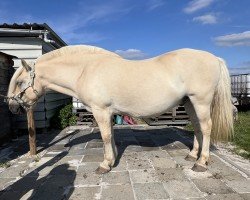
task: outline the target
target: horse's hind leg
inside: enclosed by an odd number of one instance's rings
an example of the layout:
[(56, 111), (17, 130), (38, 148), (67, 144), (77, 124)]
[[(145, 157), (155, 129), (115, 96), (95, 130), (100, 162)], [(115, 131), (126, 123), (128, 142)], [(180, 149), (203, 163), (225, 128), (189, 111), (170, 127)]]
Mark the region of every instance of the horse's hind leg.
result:
[(112, 121), (112, 114), (110, 114), (108, 110), (98, 109), (92, 109), (93, 113), (93, 117), (94, 116), (99, 127), (102, 139), (104, 143), (104, 160), (97, 169), (96, 172), (96, 173), (101, 174), (106, 173), (110, 171), (112, 166), (114, 165), (117, 154), (116, 146), (115, 145), (113, 132)]
[(210, 139), (212, 124), (211, 116), (210, 111), (210, 103), (203, 101), (203, 103), (202, 103), (198, 101), (192, 101), (192, 102), (194, 106), (199, 124), (199, 127), (203, 137), (202, 148), (201, 154), (199, 158), (192, 169), (195, 171), (201, 172), (202, 171), (206, 171), (207, 167), (206, 165), (208, 161), (209, 157)]
[(199, 122), (196, 115), (194, 108), (190, 100), (188, 100), (184, 105), (185, 109), (188, 114), (192, 124), (194, 128), (194, 138), (193, 147), (189, 154), (187, 155), (185, 159), (189, 161), (196, 161), (198, 158), (199, 149), (202, 145), (202, 135), (200, 131)]

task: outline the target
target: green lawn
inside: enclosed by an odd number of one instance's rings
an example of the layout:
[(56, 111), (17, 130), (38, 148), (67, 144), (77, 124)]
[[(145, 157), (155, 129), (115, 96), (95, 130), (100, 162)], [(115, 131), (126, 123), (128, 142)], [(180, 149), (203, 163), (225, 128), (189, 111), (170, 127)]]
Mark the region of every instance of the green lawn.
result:
[(239, 117), (237, 122), (235, 122), (234, 131), (235, 129), (235, 134), (233, 139), (233, 143), (236, 145), (235, 152), (240, 155), (246, 158), (250, 159), (250, 111), (246, 111), (248, 112), (239, 112)]

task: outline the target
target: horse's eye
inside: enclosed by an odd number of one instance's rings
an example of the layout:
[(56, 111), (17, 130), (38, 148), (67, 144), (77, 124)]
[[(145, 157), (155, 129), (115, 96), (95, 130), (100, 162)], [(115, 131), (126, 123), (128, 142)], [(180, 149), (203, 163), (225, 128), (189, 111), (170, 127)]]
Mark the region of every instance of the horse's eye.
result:
[(21, 87), (22, 83), (21, 81), (16, 83), (18, 84), (17, 85), (20, 87)]

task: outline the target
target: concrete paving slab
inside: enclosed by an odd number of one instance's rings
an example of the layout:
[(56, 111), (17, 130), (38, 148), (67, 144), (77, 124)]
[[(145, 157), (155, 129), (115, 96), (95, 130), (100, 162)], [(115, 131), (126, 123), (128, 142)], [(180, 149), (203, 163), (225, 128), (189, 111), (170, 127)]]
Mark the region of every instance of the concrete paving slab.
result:
[(67, 164), (71, 166), (77, 166), (81, 163), (83, 156), (77, 155), (79, 156), (66, 156), (57, 161), (54, 165), (59, 166), (57, 165)]
[(134, 200), (134, 196), (132, 186), (129, 184), (125, 184), (127, 185), (113, 185), (105, 186), (102, 188), (101, 197), (100, 199), (103, 200), (119, 200), (117, 199), (126, 200)]
[(230, 194), (224, 194), (210, 195), (205, 198), (208, 200), (244, 200), (243, 197), (238, 194), (232, 193)]
[(6, 189), (0, 191), (0, 199), (88, 199), (138, 199), (169, 199), (173, 200), (190, 199), (250, 199), (249, 176), (237, 166), (238, 162), (233, 165), (229, 163), (217, 154), (212, 153), (211, 160), (208, 166), (208, 171), (200, 173), (190, 170), (194, 163), (184, 159), (188, 152), (190, 141), (187, 134), (181, 135), (181, 130), (164, 127), (141, 127), (137, 130), (130, 129), (130, 127), (120, 129), (116, 126), (116, 135), (115, 139), (118, 147), (119, 154), (116, 166), (108, 174), (102, 175), (98, 175), (94, 172), (103, 160), (103, 149), (100, 134), (98, 129), (92, 129), (80, 130), (73, 133), (63, 131), (57, 136), (38, 135), (40, 145), (42, 150), (37, 157), (31, 158), (23, 152), (28, 151), (23, 148), (19, 148), (21, 140), (23, 145), (28, 145), (27, 136), (21, 138), (17, 143), (13, 142), (10, 146), (6, 145), (0, 148), (0, 155), (12, 155), (8, 158), (2, 156), (3, 160), (12, 163), (8, 169), (1, 168), (0, 173), (0, 183), (1, 189)]
[(12, 183), (17, 179), (13, 178), (0, 178), (0, 191), (3, 190), (10, 185), (12, 185)]
[(203, 192), (209, 194), (207, 195), (216, 194), (225, 194), (234, 193), (234, 191), (230, 188), (223, 182), (220, 180), (212, 178), (207, 178), (205, 179), (196, 179), (192, 180), (199, 190)]
[(189, 167), (191, 169), (195, 163), (196, 162), (190, 161), (185, 160), (185, 157), (187, 156), (174, 156), (173, 159), (176, 163), (178, 165), (182, 167)]
[(99, 166), (100, 163), (98, 162), (88, 162), (84, 163), (81, 163), (78, 168), (77, 173), (77, 174), (90, 173), (94, 172)]
[(25, 194), (21, 191), (15, 192), (11, 191), (7, 191), (2, 194), (0, 193), (1, 196), (0, 197), (1, 200), (13, 200), (11, 199), (15, 200), (15, 199), (17, 200), (24, 199), (26, 198), (22, 198)]
[(171, 157), (168, 153), (167, 151), (163, 150), (158, 150), (156, 151), (151, 151), (146, 153), (146, 154), (149, 159), (158, 158), (171, 158)]
[(210, 162), (208, 166), (208, 170), (215, 174), (215, 173), (221, 175), (224, 179), (231, 180), (241, 180), (245, 178), (236, 170), (223, 162), (218, 158), (212, 155), (211, 154)]
[(185, 199), (194, 198), (198, 198), (206, 196), (201, 192), (198, 189), (192, 182), (187, 180), (185, 181), (172, 180), (165, 183), (163, 183), (164, 187), (170, 196), (171, 198), (176, 199), (187, 198)]
[(156, 170), (158, 177), (161, 182), (167, 182), (173, 180), (186, 180), (186, 177), (183, 172), (181, 168), (167, 168), (169, 169), (163, 168), (156, 168)]
[(187, 166), (182, 167), (182, 169), (185, 175), (190, 179), (200, 179), (213, 178), (213, 174), (208, 171), (202, 172), (196, 173), (198, 172), (193, 171), (189, 165), (185, 165)]
[(250, 179), (245, 179), (247, 180), (238, 180), (230, 181), (226, 181), (226, 184), (231, 188), (238, 193), (246, 193), (250, 191)]
[(168, 199), (169, 197), (169, 195), (164, 188), (162, 183), (135, 183), (133, 186), (135, 194), (137, 200), (154, 199)]
[(148, 159), (132, 158), (128, 158), (127, 160), (128, 170), (146, 169), (148, 169), (152, 168), (152, 166), (149, 160)]
[(239, 195), (245, 200), (249, 200), (250, 198), (250, 193), (243, 193)]
[(160, 182), (156, 171), (153, 169), (146, 169), (142, 170), (136, 170), (128, 172), (130, 173), (130, 176), (133, 183), (141, 183), (156, 182)]
[(82, 162), (102, 162), (104, 159), (104, 155), (85, 155), (82, 160)]
[(112, 169), (113, 173), (115, 171), (123, 171), (127, 170), (127, 163), (125, 159), (120, 159), (119, 162), (117, 160), (118, 164), (117, 162), (114, 167)]
[(90, 141), (92, 142), (88, 142), (86, 146), (86, 149), (99, 148), (103, 148), (103, 142), (94, 142)]
[(105, 184), (111, 185), (122, 184), (129, 184), (130, 182), (129, 172), (128, 171), (125, 171), (121, 172), (111, 172), (103, 175), (102, 178), (102, 182)]
[(176, 168), (176, 163), (173, 159), (163, 158), (153, 158), (151, 159), (150, 159), (154, 168)]
[(23, 176), (21, 175), (25, 172), (28, 167), (28, 163), (24, 163), (26, 164), (14, 164), (14, 165), (10, 167), (5, 170), (4, 169), (4, 173), (0, 173), (0, 178), (15, 178), (21, 176)]
[(187, 156), (190, 151), (186, 149), (178, 149), (174, 150), (169, 150), (167, 151), (169, 155), (173, 157), (178, 156), (179, 157), (180, 156), (184, 157)]
[(91, 200), (94, 199), (98, 199), (99, 194), (101, 190), (101, 187), (80, 187), (78, 188), (74, 188), (74, 189), (71, 195), (70, 196), (68, 195), (70, 200), (80, 200), (87, 199)]
[(102, 176), (103, 175), (99, 175), (94, 172), (92, 172), (87, 173), (83, 173), (77, 174), (77, 175), (74, 181), (74, 185), (75, 187), (92, 186), (99, 186), (101, 184)]

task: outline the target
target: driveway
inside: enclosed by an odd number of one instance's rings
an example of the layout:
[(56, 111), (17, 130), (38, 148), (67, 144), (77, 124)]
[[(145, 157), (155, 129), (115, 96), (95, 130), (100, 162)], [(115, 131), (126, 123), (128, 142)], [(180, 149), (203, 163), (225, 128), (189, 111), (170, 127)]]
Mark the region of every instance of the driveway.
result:
[(216, 148), (212, 148), (210, 164), (207, 171), (198, 173), (190, 170), (194, 163), (184, 159), (192, 144), (192, 136), (189, 132), (176, 128), (140, 126), (115, 127), (115, 140), (119, 150), (119, 154), (116, 165), (109, 174), (99, 175), (93, 173), (103, 159), (103, 145), (98, 128), (80, 127), (68, 128), (60, 132), (50, 131), (50, 133), (37, 135), (38, 157), (28, 157), (28, 139), (26, 135), (1, 147), (0, 154), (0, 160), (2, 168), (0, 168), (0, 199), (6, 199), (10, 200), (21, 199), (47, 200), (70, 199), (74, 200), (81, 199), (112, 199), (116, 200), (175, 199), (212, 199), (242, 200), (250, 199), (250, 185), (249, 172), (246, 168), (249, 168), (248, 161), (245, 161), (246, 169), (233, 160), (221, 154)]

